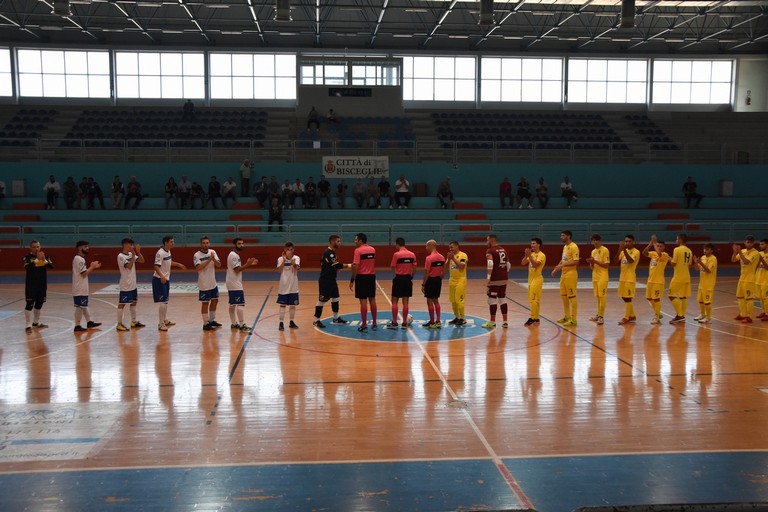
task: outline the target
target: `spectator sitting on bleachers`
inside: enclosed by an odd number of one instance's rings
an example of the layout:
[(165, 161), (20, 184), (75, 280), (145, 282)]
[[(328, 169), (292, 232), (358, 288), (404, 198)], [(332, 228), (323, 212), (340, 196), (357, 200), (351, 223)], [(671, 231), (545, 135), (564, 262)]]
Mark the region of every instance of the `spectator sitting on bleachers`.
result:
[(300, 179), (296, 178), (295, 182), (292, 187), (292, 192), (293, 192), (291, 200), (291, 209), (294, 205), (296, 199), (302, 199), (302, 204), (306, 204), (305, 192), (305, 188)]
[(330, 200), (331, 190), (331, 186), (330, 182), (326, 179), (324, 175), (321, 175), (318, 184), (317, 182), (318, 198), (318, 207), (320, 207), (324, 198), (329, 209), (332, 209), (332, 205)]
[(66, 208), (70, 210), (76, 208), (74, 207), (81, 208), (78, 200), (78, 189), (77, 185), (74, 180), (71, 176), (66, 179), (63, 185), (63, 192)]
[(180, 201), (180, 208), (185, 209), (183, 208), (191, 207), (191, 199), (192, 184), (188, 178), (188, 177), (183, 175), (178, 185), (178, 194)]
[(365, 185), (363, 182), (362, 178), (357, 178), (357, 179), (352, 188), (352, 195), (357, 205), (357, 208), (362, 208), (365, 201)]
[(282, 205), (284, 209), (289, 209), (293, 207), (293, 189), (290, 182), (287, 178), (281, 187), (281, 193)]
[(310, 176), (305, 186), (305, 203), (303, 207), (313, 209), (317, 208), (317, 186), (314, 181), (312, 176)]
[(88, 177), (88, 208), (92, 210), (95, 206), (95, 200), (98, 200), (101, 209), (105, 209), (103, 193), (98, 183), (94, 179), (93, 177)]
[(4, 199), (6, 196), (6, 187), (5, 182), (4, 182), (0, 180), (0, 199)]
[(211, 176), (208, 186), (208, 201), (210, 201), (214, 209), (218, 209), (217, 203), (216, 201), (221, 199), (221, 186), (216, 177), (217, 176)]
[(437, 190), (437, 196), (441, 204), (441, 208), (445, 209), (453, 206), (454, 198), (451, 188), (450, 181), (450, 177), (446, 176), (442, 182), (438, 185)]
[(337, 185), (336, 190), (336, 196), (339, 202), (340, 208), (345, 208), (345, 200), (348, 187), (345, 179), (341, 179), (343, 180)]
[(201, 208), (204, 209), (206, 200), (205, 197), (205, 192), (203, 188), (200, 184), (195, 181), (193, 181), (191, 185), (190, 198), (190, 209), (194, 209), (195, 201), (196, 199), (200, 199)]
[(336, 114), (333, 109), (330, 109), (327, 118), (328, 122), (331, 123), (335, 124), (339, 122), (337, 117)]
[(167, 210), (170, 205), (171, 199), (173, 199), (175, 209), (179, 207), (178, 194), (178, 186), (175, 181), (174, 177), (169, 177), (169, 178), (164, 187), (165, 207)]
[(365, 203), (367, 208), (377, 208), (380, 206), (379, 199), (379, 190), (378, 185), (375, 181), (375, 177), (369, 174), (368, 181), (366, 187), (366, 196)]
[[(405, 177), (402, 173), (395, 183), (395, 198), (398, 208), (408, 208), (410, 202), (411, 196), (410, 187), (410, 183)], [(401, 203), (401, 199), (403, 200)]]
[(129, 182), (127, 186), (127, 191), (125, 197), (124, 206), (125, 210), (129, 208), (131, 198), (136, 199), (131, 209), (137, 209), (138, 205), (139, 205), (143, 198), (141, 184), (137, 181), (135, 176), (131, 176)]
[(536, 189), (536, 195), (539, 202), (541, 208), (546, 208), (549, 200), (548, 188), (545, 182), (543, 177), (540, 177)]
[(271, 200), (276, 198), (279, 202), (282, 196), (281, 187), (277, 180), (276, 176), (272, 175), (268, 187), (269, 196), (267, 200), (269, 205), (271, 204)]
[(692, 176), (688, 176), (687, 181), (683, 183), (682, 189), (684, 196), (686, 200), (686, 208), (690, 208), (692, 200), (695, 200), (694, 208), (698, 208), (704, 196), (697, 192), (697, 183), (693, 180)]
[(530, 186), (525, 177), (521, 177), (520, 181), (517, 185), (517, 194), (518, 208), (523, 208), (523, 199), (527, 200), (527, 208), (533, 208), (531, 201), (533, 196), (530, 190)]
[(236, 201), (237, 195), (237, 185), (231, 176), (221, 185), (221, 193), (222, 201), (224, 208), (227, 208), (227, 198), (232, 199), (233, 203)]
[(46, 209), (51, 210), (56, 208), (56, 204), (59, 196), (60, 190), (60, 185), (52, 174), (49, 178), (48, 182), (45, 183), (43, 189), (46, 194)]
[(276, 222), (278, 226), (279, 231), (283, 232), (282, 206), (277, 198), (272, 198), (271, 203), (269, 210), (268, 223), (268, 231), (272, 232), (272, 224)]
[(267, 178), (266, 176), (262, 176), (260, 182), (255, 185), (253, 190), (254, 195), (257, 199), (261, 208), (268, 208), (267, 200), (269, 196), (269, 192)]
[(391, 191), (391, 186), (386, 176), (382, 175), (380, 180), (378, 184), (379, 194), (379, 206), (381, 205), (381, 201), (384, 197), (388, 198), (389, 203), (389, 207), (391, 210), (394, 206), (394, 199), (393, 195)]
[(314, 123), (315, 128), (319, 130), (319, 115), (317, 111), (313, 105), (308, 115), (307, 124), (307, 130), (311, 129), (311, 128)]
[(578, 201), (578, 196), (577, 192), (573, 189), (573, 185), (570, 181), (568, 176), (565, 176), (563, 181), (560, 186), (561, 192), (561, 196), (566, 198), (567, 202), (567, 207), (571, 208), (572, 201)]
[(124, 187), (119, 176), (115, 175), (113, 181), (111, 185), (110, 193), (112, 204), (113, 209), (121, 208), (124, 195), (125, 192)]
[(87, 201), (88, 193), (88, 182), (86, 177), (83, 177), (81, 181), (78, 186), (78, 209), (82, 207), (82, 203), (84, 200), (87, 208), (91, 208)]
[[(514, 198), (512, 194), (512, 186), (507, 177), (505, 177), (499, 186), (499, 195), (501, 208), (512, 208), (514, 204)], [(508, 199), (508, 205), (506, 200), (506, 199)]]

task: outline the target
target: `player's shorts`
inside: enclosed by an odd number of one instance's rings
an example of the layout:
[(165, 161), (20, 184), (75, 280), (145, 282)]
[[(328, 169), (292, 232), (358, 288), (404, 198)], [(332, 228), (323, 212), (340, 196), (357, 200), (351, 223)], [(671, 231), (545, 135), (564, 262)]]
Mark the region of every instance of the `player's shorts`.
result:
[(539, 281), (535, 283), (529, 283), (528, 290), (528, 296), (529, 302), (535, 302), (540, 301), (542, 295), (543, 283), (542, 281)]
[(506, 291), (507, 285), (505, 284), (503, 285), (492, 285), (488, 286), (487, 296), (492, 299), (504, 299), (506, 296)]
[(608, 281), (609, 280), (605, 279), (607, 280), (593, 281), (593, 292), (594, 296), (599, 298), (602, 297), (607, 297)]
[(46, 295), (47, 295), (45, 287), (28, 287), (25, 291), (25, 301), (32, 303), (37, 303), (41, 304), (46, 302)]
[(669, 291), (668, 293), (669, 297), (684, 298), (689, 298), (692, 294), (690, 281), (686, 282), (680, 282), (673, 279), (670, 283)]
[(340, 297), (340, 295), (337, 280), (335, 279), (319, 279), (319, 302), (326, 302), (329, 300)]
[(449, 301), (453, 304), (464, 304), (466, 295), (466, 280), (464, 279), (459, 281), (449, 281)]
[(288, 294), (278, 294), (276, 302), (281, 305), (286, 305), (284, 306), (293, 305), (299, 305), (299, 293), (290, 293)]
[(392, 297), (398, 298), (409, 297), (413, 296), (412, 287), (412, 275), (395, 275), (392, 282)]
[(199, 290), (199, 302), (208, 302), (215, 299), (219, 299), (219, 291), (218, 286), (214, 288), (209, 290)]
[(245, 301), (244, 290), (228, 290), (228, 297), (230, 305), (244, 305)]
[(561, 274), (560, 285), (560, 296), (566, 296), (570, 298), (576, 297), (578, 282), (578, 274), (575, 272), (569, 272), (565, 274)]
[(705, 304), (710, 304), (712, 301), (714, 290), (712, 289), (707, 289), (699, 288), (697, 294), (697, 302)]
[(755, 292), (755, 284), (751, 282), (747, 282), (742, 280), (738, 280), (737, 286), (736, 297), (740, 299), (750, 299), (754, 298)]
[(119, 291), (119, 304), (127, 304), (136, 303), (138, 299), (138, 293), (137, 288), (129, 291)]
[(153, 276), (152, 281), (153, 299), (155, 303), (167, 302), (169, 301), (170, 285), (170, 281), (166, 281), (165, 283), (162, 283), (159, 277)]
[(89, 303), (89, 297), (86, 295), (82, 295), (80, 296), (74, 296), (74, 306), (76, 307), (80, 307), (87, 308)]
[(428, 277), (424, 289), (424, 296), (429, 299), (439, 299), (441, 293), (442, 281), (442, 277), (436, 276), (434, 277)]
[(646, 287), (646, 291), (645, 295), (647, 300), (660, 300), (663, 296), (664, 289), (664, 285), (659, 283), (647, 283)]
[(618, 287), (618, 296), (623, 299), (633, 299), (636, 294), (636, 283), (634, 282), (620, 281)]
[(362, 275), (358, 274), (355, 279), (355, 297), (359, 299), (366, 299), (375, 297), (376, 287), (376, 278), (375, 274), (364, 274)]

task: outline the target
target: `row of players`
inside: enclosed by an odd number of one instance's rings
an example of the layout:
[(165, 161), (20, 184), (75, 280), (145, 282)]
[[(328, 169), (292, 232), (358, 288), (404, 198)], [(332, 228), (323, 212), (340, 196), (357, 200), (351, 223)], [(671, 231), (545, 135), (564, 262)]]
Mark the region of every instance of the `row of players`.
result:
[[(669, 264), (674, 270), (668, 294), (676, 313), (670, 324), (685, 323), (688, 299), (691, 295), (690, 267), (694, 265), (701, 273), (697, 298), (701, 312), (694, 320), (710, 324), (717, 265), (713, 244), (705, 244), (702, 257), (695, 256), (687, 246), (687, 235), (679, 234), (671, 258), (665, 251), (665, 244), (654, 236), (641, 253), (650, 259), (646, 296), (654, 311), (653, 324), (661, 323), (661, 300), (665, 286), (664, 270)], [(355, 235), (355, 250), (352, 264), (341, 264), (335, 255), (342, 242), (338, 235), (330, 235), (328, 247), (322, 256), (318, 300), (313, 324), (320, 329), (326, 327), (320, 320), (324, 304), (330, 300), (333, 312), (333, 323), (346, 324), (346, 320), (340, 317), (337, 272), (345, 267), (352, 270), (350, 285), (360, 303), (361, 325), (357, 330), (367, 333), (367, 316), (370, 308), (373, 330), (377, 329), (375, 248), (368, 245), (365, 233)], [(426, 243), (427, 254), (422, 285), (430, 320), (422, 326), (429, 328), (441, 328), (440, 294), (446, 263), (450, 269), (449, 296), (455, 318), (448, 324), (465, 326), (464, 307), (468, 258), (457, 242), (451, 242), (445, 257), (437, 251), (437, 242), (431, 240)], [(747, 236), (743, 247), (734, 243), (732, 261), (740, 263), (741, 271), (737, 291), (739, 314), (735, 319), (745, 323), (752, 323), (755, 297), (762, 301), (763, 311), (757, 318), (768, 320), (765, 309), (768, 298), (768, 239), (760, 241), (760, 253), (754, 247), (754, 237)], [(206, 236), (192, 259), (198, 275), (199, 298), (204, 331), (222, 326), (215, 318), (219, 296), (215, 273), (222, 263)], [(498, 245), (496, 235), (487, 235), (487, 291), (490, 319), (481, 326), (488, 329), (496, 328), (496, 310), (502, 311), (503, 327), (507, 328), (506, 286), (511, 265), (504, 248)], [(395, 275), (392, 284), (392, 320), (385, 326), (397, 330), (400, 317), (405, 328), (409, 327), (409, 303), (416, 266), (416, 255), (406, 248), (404, 239), (399, 237), (390, 263)], [(27, 333), (34, 327), (46, 327), (39, 319), (47, 288), (47, 269), (54, 265), (34, 240), (26, 257), (25, 316)], [(116, 330), (129, 331), (124, 321), (124, 308), (128, 304), (131, 319), (130, 328), (145, 327), (136, 319), (137, 291), (135, 264), (145, 262), (140, 245), (125, 237), (117, 261), (121, 276)], [(564, 252), (551, 274), (561, 273), (559, 286), (565, 314), (558, 322), (566, 326), (576, 326), (579, 248), (571, 239), (571, 231), (565, 230), (560, 234)], [(237, 237), (227, 260), (226, 286), (228, 290), (231, 327), (247, 334), (251, 329), (244, 321), (245, 300), (241, 272), (258, 264), (257, 258), (240, 259), (246, 243)], [(298, 273), (301, 263), (292, 243), (287, 242), (276, 266), (281, 273), (277, 302), (280, 306), (279, 329), (283, 331), (286, 309), (289, 314), (289, 328), (298, 328), (294, 320), (298, 302)], [(89, 274), (102, 266), (97, 260), (87, 264), (88, 242), (80, 240), (72, 266), (76, 332), (102, 325), (91, 320), (88, 308)], [(167, 235), (155, 256), (152, 286), (154, 303), (159, 304), (158, 330), (165, 331), (174, 324), (166, 316), (169, 297), (171, 267), (186, 269), (184, 265), (172, 260), (173, 237)], [(634, 235), (625, 235), (615, 260), (620, 264), (619, 295), (625, 303), (625, 316), (618, 322), (621, 326), (636, 321), (633, 302), (640, 251), (634, 247)], [(597, 314), (589, 319), (600, 325), (604, 323), (610, 255), (599, 234), (590, 238), (594, 247), (587, 261), (591, 269), (594, 294), (597, 299)], [(542, 272), (546, 262), (540, 238), (533, 238), (520, 263), (529, 268), (528, 287), (531, 314), (525, 326), (538, 325), (543, 278)], [(402, 301), (402, 318), (398, 313)], [(86, 327), (80, 325), (85, 317)]]

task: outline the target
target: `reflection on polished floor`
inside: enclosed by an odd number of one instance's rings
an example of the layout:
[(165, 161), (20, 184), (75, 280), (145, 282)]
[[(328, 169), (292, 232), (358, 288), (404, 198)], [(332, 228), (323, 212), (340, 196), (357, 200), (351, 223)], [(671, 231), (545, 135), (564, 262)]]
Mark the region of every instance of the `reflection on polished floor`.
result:
[[(296, 329), (279, 330), (274, 273), (262, 280), (246, 282), (248, 335), (230, 329), (226, 303), (218, 307), (219, 330), (204, 333), (196, 293), (172, 292), (168, 317), (177, 323), (167, 332), (157, 331), (157, 310), (149, 295), (140, 294), (138, 318), (148, 327), (128, 332), (115, 331), (115, 296), (97, 293), (103, 285), (91, 284), (91, 313), (102, 328), (74, 334), (70, 285), (51, 284), (42, 319), (50, 327), (24, 333), (22, 285), (0, 284), (0, 510), (476, 510), (531, 509), (553, 512), (610, 504), (768, 501), (768, 321), (744, 325), (730, 320), (738, 313), (732, 279), (719, 280), (712, 325), (692, 321), (699, 307), (691, 300), (687, 324), (650, 325), (651, 310), (644, 300), (637, 300), (638, 323), (619, 326), (624, 304), (612, 293), (603, 327), (586, 320), (595, 310), (591, 290), (579, 291), (580, 325), (564, 328), (554, 322), (562, 310), (558, 291), (545, 291), (540, 327), (522, 327), (528, 316), (526, 289), (509, 283), (510, 328), (487, 331), (478, 326), (489, 315), (482, 281), (469, 282), (466, 314), (475, 321), (466, 328), (422, 329), (426, 305), (420, 296), (411, 300), (416, 322), (410, 330), (357, 332), (354, 324), (317, 329), (311, 325), (318, 285), (309, 279), (302, 282)], [(342, 283), (341, 313), (349, 320), (360, 320), (357, 302)], [(379, 323), (391, 319), (387, 294), (378, 294)], [(444, 292), (443, 322), (453, 317)], [(665, 300), (667, 320), (672, 309)]]

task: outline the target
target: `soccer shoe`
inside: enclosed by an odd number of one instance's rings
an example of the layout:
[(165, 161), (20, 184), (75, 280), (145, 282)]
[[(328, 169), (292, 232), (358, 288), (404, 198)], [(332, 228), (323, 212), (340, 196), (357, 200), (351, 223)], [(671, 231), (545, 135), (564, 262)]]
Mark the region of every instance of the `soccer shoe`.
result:
[(166, 319), (164, 323), (165, 323), (165, 325), (170, 327), (176, 325), (176, 323)]
[(685, 323), (685, 318), (686, 317), (677, 315), (672, 319), (670, 320), (669, 324)]
[(87, 328), (90, 329), (98, 327), (102, 325), (103, 324), (99, 322), (89, 321), (87, 323)]
[(446, 323), (449, 325), (457, 325), (457, 323), (459, 320), (458, 318), (454, 318)]
[(694, 321), (698, 321), (702, 319), (703, 317), (704, 319), (704, 315), (700, 315), (702, 314), (695, 316), (693, 319)]
[(314, 322), (313, 320), (313, 326), (323, 329), (324, 328), (326, 328), (326, 325), (324, 324), (319, 320), (315, 320)]
[(565, 316), (560, 319), (559, 318), (556, 322), (560, 324), (565, 324), (570, 318), (566, 316)]
[(508, 328), (508, 322), (503, 322), (502, 324), (502, 328)]
[(596, 316), (590, 317), (588, 320), (592, 322), (597, 322), (600, 317), (597, 314)]
[(630, 323), (631, 322), (629, 318), (625, 317), (623, 317), (620, 321), (619, 319), (618, 325), (625, 325)]
[(597, 325), (604, 325), (604, 318), (602, 316), (598, 316), (596, 321)]
[(331, 323), (334, 324), (347, 324), (350, 322), (341, 317), (337, 317), (339, 318), (334, 318)]
[(298, 329), (299, 327), (292, 319), (289, 323), (289, 328), (294, 329)]
[(662, 322), (658, 317), (654, 317), (651, 321), (650, 324), (654, 325), (658, 325), (662, 324)]
[(384, 326), (388, 329), (398, 329), (399, 327), (398, 323), (396, 322), (392, 322), (390, 321)]
[(357, 328), (357, 331), (363, 333), (368, 333), (368, 329), (367, 326), (361, 326)]
[(636, 322), (637, 318), (636, 316), (631, 316), (629, 317), (628, 318), (629, 322), (634, 323)]
[(428, 329), (432, 327), (432, 323), (431, 322), (427, 322), (422, 324), (422, 327)]
[(704, 317), (703, 317), (699, 319), (698, 322), (703, 324), (707, 324), (711, 323), (711, 319)]
[(766, 318), (766, 313), (764, 312), (762, 312), (754, 318), (763, 320), (762, 319)]
[(204, 324), (202, 329), (205, 331), (208, 331), (215, 330), (215, 326), (213, 326), (210, 322), (205, 324)]
[(75, 325), (74, 330), (74, 332), (83, 332), (88, 330), (80, 325)]
[(563, 326), (568, 326), (573, 327), (577, 326), (577, 321), (572, 319), (569, 319), (568, 321), (563, 324)]
[(285, 329), (284, 324), (283, 322), (279, 322), (278, 330), (280, 331), (284, 331)]
[(210, 320), (212, 321), (207, 322), (214, 327), (222, 327), (222, 324), (221, 324), (214, 320)]
[(376, 331), (378, 330), (378, 327), (376, 323), (371, 323), (371, 330)]
[(496, 325), (496, 323), (495, 322), (487, 321), (481, 325), (482, 328), (489, 329), (495, 329)]
[(738, 316), (734, 317), (734, 320), (740, 321), (747, 317), (745, 317), (741, 315), (736, 315)]
[(164, 324), (158, 324), (158, 330), (161, 331), (168, 331), (168, 327)]
[(741, 323), (746, 324), (753, 323), (753, 319), (750, 317), (744, 317), (741, 321)]
[(241, 325), (234, 323), (236, 324), (231, 324), (231, 330), (239, 330), (240, 326)]
[(252, 329), (248, 326), (244, 324), (242, 324), (239, 329), (241, 333), (251, 333)]
[(120, 331), (123, 332), (131, 330), (126, 326), (121, 323), (118, 323), (116, 327), (116, 331)]
[(528, 327), (529, 326), (533, 325), (535, 322), (533, 318), (528, 318), (526, 322), (525, 321), (524, 326)]
[(131, 328), (134, 329), (146, 327), (144, 326), (146, 325), (138, 321), (132, 321), (131, 324)]
[(467, 325), (467, 321), (465, 319), (461, 318), (462, 319), (458, 319), (456, 326), (458, 327), (462, 327), (466, 325)]
[(443, 326), (442, 325), (440, 321), (436, 321), (438, 322), (433, 322), (430, 326), (431, 329), (439, 329)]
[(48, 328), (48, 325), (45, 324), (41, 322), (37, 322), (39, 323), (33, 323), (32, 326), (36, 328)]
[(26, 326), (25, 328), (25, 332), (27, 333), (31, 333), (32, 331), (32, 326)]

